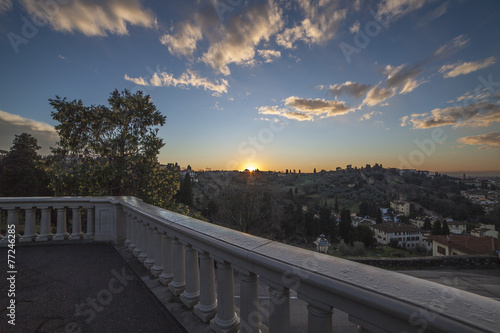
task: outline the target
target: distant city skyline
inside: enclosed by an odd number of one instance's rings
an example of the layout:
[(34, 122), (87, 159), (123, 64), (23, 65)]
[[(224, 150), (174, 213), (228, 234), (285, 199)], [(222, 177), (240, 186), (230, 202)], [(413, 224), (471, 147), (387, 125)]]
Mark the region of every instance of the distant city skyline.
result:
[(144, 90), (168, 120), (158, 132), (166, 144), (158, 156), (161, 163), (175, 163), (195, 169), (232, 170), (255, 168), (262, 170), (294, 169), (308, 172), (379, 163), (385, 167), (408, 168), (435, 172), (477, 174), (488, 171), (500, 175), (500, 42), (500, 1), (403, 0), (397, 1), (303, 1), (225, 1), (221, 0), (166, 2), (131, 0), (76, 0), (70, 1), (0, 0), (0, 74), (0, 150), (9, 150), (15, 135), (27, 132), (37, 137), (44, 156), (57, 140), (48, 99), (58, 96), (81, 100), (86, 105), (107, 104), (108, 95), (115, 89)]

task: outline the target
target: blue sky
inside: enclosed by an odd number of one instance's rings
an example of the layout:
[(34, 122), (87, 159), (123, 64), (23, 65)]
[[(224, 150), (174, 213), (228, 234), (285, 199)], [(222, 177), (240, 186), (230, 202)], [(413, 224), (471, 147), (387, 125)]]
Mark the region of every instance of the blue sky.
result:
[(144, 90), (168, 120), (159, 133), (166, 143), (159, 156), (162, 163), (175, 162), (198, 169), (240, 169), (255, 167), (265, 170), (300, 169), (304, 172), (340, 167), (380, 163), (387, 167), (410, 168), (435, 171), (483, 171), (500, 170), (500, 2), (492, 0), (478, 1), (404, 0), (382, 1), (266, 1), (220, 0), (163, 2), (130, 0), (21, 0), (17, 2), (0, 0), (0, 149), (9, 150), (15, 134), (29, 132), (38, 138), (44, 155), (57, 140), (48, 99), (58, 96), (81, 100), (86, 104), (106, 104), (109, 93), (115, 89)]

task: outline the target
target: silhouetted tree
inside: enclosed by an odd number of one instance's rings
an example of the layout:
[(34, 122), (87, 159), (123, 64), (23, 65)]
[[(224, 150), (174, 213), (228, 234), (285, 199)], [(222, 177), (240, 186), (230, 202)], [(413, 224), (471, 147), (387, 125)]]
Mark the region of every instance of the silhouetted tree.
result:
[(442, 229), (441, 222), (438, 220), (436, 220), (433, 224), (431, 234), (434, 235), (441, 235), (442, 233)]
[(19, 135), (15, 135), (11, 149), (0, 165), (0, 178), (1, 194), (5, 196), (37, 196), (50, 195), (51, 193), (48, 188), (49, 180), (43, 168), (43, 163), (41, 157), (37, 152), (41, 147), (38, 144), (38, 140), (26, 132)]
[(341, 212), (341, 219), (339, 225), (339, 237), (343, 239), (344, 239), (345, 243), (348, 244), (352, 245), (353, 244), (352, 225), (351, 215), (350, 211), (346, 208), (344, 208)]

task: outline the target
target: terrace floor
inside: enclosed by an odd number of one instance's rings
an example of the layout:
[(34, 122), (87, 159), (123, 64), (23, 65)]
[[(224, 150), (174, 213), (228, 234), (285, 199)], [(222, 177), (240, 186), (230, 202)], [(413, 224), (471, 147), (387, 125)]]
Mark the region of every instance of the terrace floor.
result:
[[(72, 241), (53, 244), (26, 244), (16, 246), (16, 327), (8, 326), (6, 314), (8, 285), (5, 275), (7, 271), (7, 248), (0, 248), (1, 289), (0, 306), (0, 332), (174, 332), (210, 332), (209, 328), (198, 319), (147, 271), (124, 247), (101, 243)], [(477, 270), (435, 270), (401, 271), (403, 273), (468, 291), (498, 300), (500, 300), (500, 269)], [(307, 313), (306, 304), (291, 292), (291, 325), (296, 333), (306, 331)], [(335, 332), (357, 332), (357, 326), (348, 321), (347, 313), (334, 311), (333, 320)], [(264, 310), (269, 295), (267, 288), (262, 283), (259, 287), (259, 300)], [(239, 277), (235, 272), (235, 305), (239, 307)], [(264, 325), (268, 320), (262, 312)]]

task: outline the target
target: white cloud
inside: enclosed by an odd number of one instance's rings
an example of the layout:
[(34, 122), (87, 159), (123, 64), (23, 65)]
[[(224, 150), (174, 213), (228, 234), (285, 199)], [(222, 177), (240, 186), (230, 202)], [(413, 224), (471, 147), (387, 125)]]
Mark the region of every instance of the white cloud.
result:
[[(371, 85), (356, 83), (357, 82), (346, 81), (345, 83), (341, 84), (329, 85), (328, 91), (334, 96), (338, 96), (345, 93), (346, 94), (356, 98), (360, 98), (364, 96), (368, 90), (372, 87)], [(323, 89), (326, 87), (320, 86), (317, 88)]]
[(407, 119), (406, 123), (409, 124), (411, 123), (413, 128), (418, 129), (422, 129), (452, 125), (456, 127), (486, 127), (500, 121), (500, 105), (483, 102), (479, 102), (468, 105), (444, 108), (438, 108), (431, 110), (430, 115), (424, 114), (415, 114), (411, 115), (411, 119)]
[(154, 86), (159, 87), (163, 86), (186, 87), (192, 86), (198, 88), (200, 87), (218, 94), (227, 93), (229, 85), (227, 80), (223, 79), (219, 80), (211, 81), (207, 78), (201, 77), (195, 72), (188, 70), (176, 79), (173, 74), (165, 72), (155, 72), (150, 79), (142, 78), (144, 77), (133, 78), (125, 74), (124, 79), (141, 86)]
[(473, 72), (490, 66), (494, 64), (496, 60), (494, 56), (493, 56), (480, 61), (470, 62), (458, 62), (454, 64), (443, 65), (439, 70), (439, 73), (443, 73), (443, 77), (446, 78), (456, 77), (456, 76), (468, 74)]
[(309, 114), (297, 111), (290, 111), (289, 109), (285, 108), (279, 108), (279, 106), (263, 106), (258, 109), (259, 114), (270, 115), (280, 116), (284, 117), (288, 119), (291, 119), (299, 121), (311, 121), (313, 120), (313, 116), (309, 115)]
[(230, 71), (228, 65), (233, 63), (239, 65), (251, 65), (254, 63), (255, 49), (262, 41), (269, 41), (270, 37), (279, 31), (283, 24), (280, 8), (272, 1), (266, 4), (252, 4), (242, 15), (233, 17), (226, 26), (219, 28), (221, 29), (217, 40), (212, 39), (208, 50), (201, 56), (200, 60), (213, 68), (218, 73), (229, 75)]
[(57, 135), (54, 127), (46, 123), (30, 119), (17, 115), (5, 112), (0, 110), (0, 120), (13, 126), (25, 126), (29, 128), (34, 131), (51, 133)]
[(428, 1), (424, 0), (383, 0), (379, 5), (377, 13), (379, 17), (385, 16), (390, 20), (396, 20), (406, 15), (411, 12), (419, 9), (423, 7)]
[(479, 149), (483, 149), (500, 148), (500, 133), (498, 132), (487, 133), (487, 134), (471, 136), (459, 138), (458, 142), (469, 145), (476, 145), (480, 146)]
[(360, 27), (360, 23), (359, 21), (355, 21), (355, 22), (349, 29), (349, 31), (353, 34), (357, 33), (359, 31)]
[(369, 120), (374, 116), (377, 115), (382, 115), (382, 112), (377, 111), (373, 111), (368, 113), (363, 114), (363, 116), (359, 119), (360, 121)]
[(289, 107), (293, 108), (297, 111), (305, 113), (312, 115), (322, 115), (327, 117), (341, 115), (342, 115), (355, 110), (346, 105), (345, 102), (335, 100), (313, 99), (308, 99), (300, 98), (295, 96), (291, 96), (284, 100), (285, 105)]
[(50, 153), (49, 147), (54, 147), (59, 139), (58, 135), (54, 127), (46, 123), (27, 118), (0, 110), (0, 149), (8, 151), (14, 139), (15, 135), (19, 135), (23, 133), (28, 133), (33, 135), (37, 139), (39, 144), (42, 148), (39, 153), (46, 155)]
[(470, 40), (467, 36), (463, 35), (459, 35), (452, 40), (446, 43), (441, 46), (433, 53), (432, 58), (444, 57), (449, 56), (455, 53), (459, 50), (469, 45)]
[(341, 23), (346, 18), (347, 8), (339, 8), (339, 2), (335, 0), (321, 0), (317, 1), (303, 0), (297, 0), (301, 9), (303, 10), (305, 18), (300, 23), (291, 28), (287, 28), (281, 33), (276, 36), (276, 43), (281, 46), (287, 48), (293, 48), (296, 41), (302, 41), (308, 44), (321, 44), (326, 42), (334, 37)]
[(124, 35), (128, 34), (128, 25), (142, 26), (150, 29), (156, 25), (156, 18), (153, 12), (149, 9), (142, 8), (140, 0), (109, 0), (104, 2), (96, 0), (73, 0), (63, 4), (58, 4), (55, 2), (51, 2), (31, 0), (20, 0), (26, 10), (31, 15), (37, 15), (45, 18), (56, 31), (67, 32), (80, 32), (88, 36), (105, 36), (109, 33), (113, 34)]
[(379, 83), (378, 85), (369, 90), (366, 96), (361, 105), (361, 106), (366, 105), (370, 106), (374, 106), (384, 101), (389, 98), (394, 96), (396, 94), (396, 90), (395, 89), (391, 89), (381, 88)]
[(422, 73), (423, 70), (419, 64), (411, 66), (407, 66), (403, 64), (397, 67), (395, 67), (388, 65), (384, 68), (384, 73), (387, 77), (386, 83), (388, 89), (395, 88), (399, 89), (399, 94), (405, 94), (411, 92), (424, 82), (416, 80), (418, 76)]
[(281, 52), (276, 50), (257, 50), (258, 54), (265, 60), (265, 63), (270, 63), (274, 61), (274, 59), (280, 58), (281, 56)]

